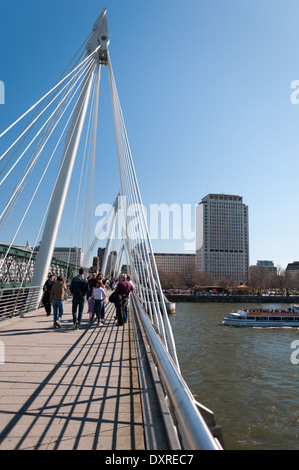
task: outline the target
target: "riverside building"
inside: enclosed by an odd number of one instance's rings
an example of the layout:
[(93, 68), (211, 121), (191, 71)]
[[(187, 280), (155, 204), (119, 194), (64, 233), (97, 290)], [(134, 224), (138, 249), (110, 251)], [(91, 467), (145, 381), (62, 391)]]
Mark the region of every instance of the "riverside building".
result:
[(73, 247), (54, 247), (53, 258), (56, 258), (55, 259), (81, 267), (83, 263), (83, 253), (81, 248)]
[(154, 255), (158, 271), (162, 271), (166, 274), (171, 274), (178, 273), (186, 277), (192, 273), (194, 273), (195, 256), (194, 254), (170, 253), (155, 253)]
[(298, 279), (299, 281), (299, 261), (295, 261), (291, 263), (288, 263), (286, 270), (286, 273), (289, 273), (292, 277), (294, 279)]
[(195, 259), (196, 271), (205, 272), (212, 274), (217, 282), (224, 278), (233, 278), (236, 284), (241, 284), (247, 282), (248, 277), (249, 257), (248, 222), (248, 208), (243, 202), (243, 198), (235, 195), (219, 194), (208, 194), (196, 207), (196, 254)]

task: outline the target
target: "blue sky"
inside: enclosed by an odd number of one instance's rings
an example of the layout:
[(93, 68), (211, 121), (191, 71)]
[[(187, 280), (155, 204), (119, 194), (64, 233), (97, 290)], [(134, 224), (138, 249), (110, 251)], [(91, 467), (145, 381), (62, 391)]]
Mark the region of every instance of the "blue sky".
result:
[[(109, 49), (140, 188), (144, 204), (190, 204), (194, 207), (206, 195), (213, 192), (243, 195), (244, 203), (249, 205), (250, 265), (261, 259), (272, 260), (284, 269), (289, 262), (299, 260), (298, 245), (299, 224), (298, 205), (299, 105), (291, 103), (291, 82), (299, 79), (299, 4), (297, 0), (184, 0), (108, 0), (104, 2), (91, 0), (11, 1), (0, 0), (0, 79), (5, 85), (5, 104), (0, 106), (0, 132), (49, 90), (90, 31), (95, 20), (103, 8), (107, 8), (110, 43)], [(102, 71), (100, 102), (95, 204), (112, 203), (120, 187), (107, 68)], [(33, 242), (36, 220), (43, 211), (42, 201), (51, 191), (46, 184), (17, 243)], [(68, 201), (57, 241), (57, 245), (68, 245), (74, 191)], [(183, 252), (185, 240), (153, 240), (154, 251)], [(8, 242), (13, 229), (9, 224), (2, 234), (1, 242)], [(75, 191), (75, 182), (70, 189)]]

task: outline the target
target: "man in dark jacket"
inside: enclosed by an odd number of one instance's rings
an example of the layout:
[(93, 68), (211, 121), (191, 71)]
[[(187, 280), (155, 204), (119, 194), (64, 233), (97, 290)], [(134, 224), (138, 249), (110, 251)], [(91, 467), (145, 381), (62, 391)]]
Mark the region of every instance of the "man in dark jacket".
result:
[(123, 275), (119, 276), (119, 282), (115, 291), (115, 296), (116, 314), (118, 323), (118, 327), (123, 325), (123, 315), (124, 309), (128, 301), (130, 293), (134, 288), (132, 284), (125, 280), (125, 278)]
[(44, 294), (43, 295), (42, 301), (45, 309), (46, 310), (46, 314), (48, 317), (51, 313), (51, 303), (50, 299), (51, 289), (54, 283), (54, 275), (50, 274), (49, 274), (48, 279), (45, 283), (43, 287)]
[[(84, 269), (80, 267), (79, 274), (75, 277), (74, 277), (71, 283), (70, 287), (70, 291), (73, 295), (72, 305), (72, 309), (73, 321), (75, 329), (79, 327), (82, 319), (85, 297), (87, 295), (89, 288), (87, 279), (85, 279), (84, 274)], [(77, 308), (79, 309), (78, 316), (77, 315)]]

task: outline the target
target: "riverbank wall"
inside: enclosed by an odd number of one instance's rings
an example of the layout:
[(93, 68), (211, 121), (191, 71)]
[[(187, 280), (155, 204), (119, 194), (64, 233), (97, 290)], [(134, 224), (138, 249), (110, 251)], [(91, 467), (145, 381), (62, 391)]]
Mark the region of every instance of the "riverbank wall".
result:
[(273, 304), (280, 303), (295, 304), (299, 303), (299, 296), (273, 296), (234, 295), (197, 295), (175, 294), (165, 294), (167, 299), (171, 302), (175, 303), (180, 302), (213, 302), (236, 303), (268, 303)]

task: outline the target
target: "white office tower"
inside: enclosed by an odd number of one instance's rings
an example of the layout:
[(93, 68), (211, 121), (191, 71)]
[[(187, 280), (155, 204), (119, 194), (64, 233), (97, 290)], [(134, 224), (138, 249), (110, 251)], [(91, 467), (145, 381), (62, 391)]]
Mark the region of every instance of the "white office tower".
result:
[(238, 285), (246, 282), (248, 277), (249, 258), (248, 225), (248, 208), (243, 202), (243, 198), (239, 196), (222, 194), (209, 194), (196, 206), (196, 270), (200, 272), (206, 272), (213, 275), (217, 284), (222, 278), (233, 278), (237, 286)]

